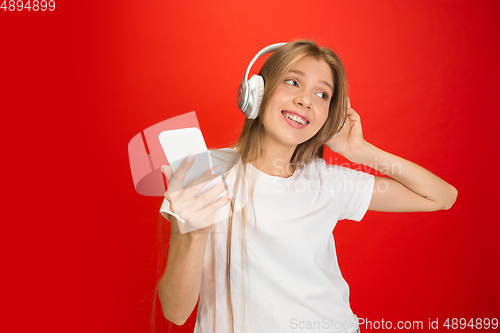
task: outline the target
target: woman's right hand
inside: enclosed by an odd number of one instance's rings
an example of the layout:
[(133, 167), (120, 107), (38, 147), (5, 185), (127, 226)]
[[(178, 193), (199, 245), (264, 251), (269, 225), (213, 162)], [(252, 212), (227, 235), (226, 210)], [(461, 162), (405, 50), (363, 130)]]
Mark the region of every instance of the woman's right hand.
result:
[(226, 191), (226, 187), (221, 179), (216, 185), (202, 194), (195, 198), (195, 195), (209, 182), (218, 174), (212, 170), (207, 170), (202, 176), (192, 181), (184, 190), (183, 186), (184, 180), (187, 173), (194, 163), (194, 156), (188, 156), (174, 174), (169, 166), (166, 165), (162, 167), (162, 171), (169, 180), (168, 190), (165, 193), (164, 198), (169, 201), (171, 210), (183, 219), (195, 230), (201, 231), (208, 228), (213, 224), (216, 211), (229, 203), (232, 197), (232, 193), (224, 194), (216, 202), (211, 202), (215, 197)]

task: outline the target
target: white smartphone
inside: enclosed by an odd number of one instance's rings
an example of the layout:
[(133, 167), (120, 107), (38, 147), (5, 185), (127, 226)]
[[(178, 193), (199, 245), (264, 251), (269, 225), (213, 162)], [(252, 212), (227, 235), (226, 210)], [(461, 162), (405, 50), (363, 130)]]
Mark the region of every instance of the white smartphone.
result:
[[(189, 154), (194, 154), (195, 161), (193, 165), (186, 175), (183, 184), (184, 189), (194, 180), (199, 177), (204, 173), (212, 168), (212, 164), (209, 152), (207, 148), (201, 131), (196, 127), (164, 131), (159, 134), (159, 139), (160, 143), (174, 174), (178, 168)], [(201, 189), (195, 197), (200, 195), (215, 185), (222, 177), (218, 176)]]

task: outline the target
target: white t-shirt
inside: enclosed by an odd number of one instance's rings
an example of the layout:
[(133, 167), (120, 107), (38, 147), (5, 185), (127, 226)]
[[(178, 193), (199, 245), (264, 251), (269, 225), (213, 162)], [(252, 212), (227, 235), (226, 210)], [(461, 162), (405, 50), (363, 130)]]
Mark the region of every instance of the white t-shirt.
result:
[[(247, 181), (256, 176), (253, 198), (255, 210), (255, 220), (251, 203), (246, 205), (247, 210), (245, 242), (247, 257), (242, 259), (242, 242), (241, 214), (234, 214), (231, 253), (231, 287), (235, 332), (347, 332), (357, 325), (357, 319), (349, 307), (349, 288), (342, 276), (338, 264), (332, 232), (338, 220), (345, 219), (360, 221), (368, 209), (374, 185), (374, 176), (344, 167), (327, 165), (323, 159), (317, 158), (303, 169), (299, 169), (289, 178), (269, 176), (247, 163)], [(214, 332), (213, 302), (214, 298), (212, 267), (212, 241), (215, 247), (216, 315), (216, 332), (230, 332), (226, 284), (226, 246), (228, 219), (215, 223), (215, 231), (209, 239), (206, 250), (195, 333)], [(216, 220), (228, 212), (229, 204), (216, 213)]]

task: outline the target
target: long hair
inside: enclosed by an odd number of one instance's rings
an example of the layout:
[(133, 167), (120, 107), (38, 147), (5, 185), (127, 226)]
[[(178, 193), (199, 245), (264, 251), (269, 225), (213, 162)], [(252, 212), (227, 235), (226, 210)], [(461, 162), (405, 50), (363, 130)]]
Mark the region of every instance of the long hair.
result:
[[(347, 101), (347, 83), (343, 65), (339, 57), (332, 51), (325, 47), (320, 47), (312, 41), (300, 40), (288, 43), (269, 56), (258, 74), (263, 77), (265, 86), (262, 101), (259, 110), (259, 116), (255, 119), (246, 119), (239, 139), (232, 147), (239, 155), (242, 161), (238, 165), (234, 182), (234, 194), (230, 203), (227, 234), (226, 253), (226, 266), (225, 279), (230, 325), (233, 333), (234, 333), (234, 321), (231, 291), (231, 244), (236, 202), (237, 198), (241, 196), (242, 192), (248, 189), (252, 198), (254, 183), (247, 186), (246, 181), (246, 164), (256, 160), (262, 156), (266, 148), (265, 144), (266, 132), (262, 121), (271, 98), (278, 85), (296, 62), (307, 56), (313, 57), (318, 60), (324, 60), (329, 66), (332, 72), (334, 87), (333, 94), (330, 102), (328, 116), (325, 123), (313, 137), (297, 146), (290, 161), (296, 168), (300, 168), (309, 163), (315, 158), (323, 157), (323, 147), (327, 140), (340, 130), (346, 119)], [(242, 235), (245, 235), (247, 211), (251, 210), (244, 205), (237, 215), (241, 214), (240, 221), (236, 220), (241, 224)], [(212, 225), (210, 238), (212, 251), (212, 263), (215, 267), (215, 252), (214, 225)], [(244, 236), (241, 240), (242, 252), (242, 263), (246, 262), (246, 248)], [(216, 321), (216, 300), (214, 296), (213, 303), (213, 331), (217, 332), (215, 325)], [(159, 259), (164, 260), (166, 255), (160, 253)], [(153, 303), (153, 317), (155, 312), (156, 299)], [(158, 285), (154, 297), (158, 297)], [(162, 244), (161, 249), (162, 253), (166, 247)], [(165, 264), (161, 263), (158, 267), (164, 268)], [(215, 278), (212, 287), (215, 292)], [(160, 228), (164, 233), (165, 228)], [(151, 322), (154, 326), (154, 318)]]

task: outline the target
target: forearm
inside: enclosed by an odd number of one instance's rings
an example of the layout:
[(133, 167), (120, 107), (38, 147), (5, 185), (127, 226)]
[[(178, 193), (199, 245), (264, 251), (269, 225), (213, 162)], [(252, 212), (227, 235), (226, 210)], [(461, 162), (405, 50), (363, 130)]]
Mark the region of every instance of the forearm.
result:
[(402, 158), (384, 151), (365, 141), (364, 143), (353, 152), (351, 156), (344, 156), (353, 162), (363, 164), (377, 170), (393, 179), (412, 191), (421, 196), (437, 203), (444, 209), (451, 207), (455, 201), (457, 196), (457, 191), (454, 187), (424, 168), (414, 163)]
[(159, 285), (159, 295), (161, 302), (164, 315), (167, 319), (178, 325), (182, 325), (192, 312), (197, 302), (200, 293), (203, 264), (207, 240), (208, 232), (191, 232), (177, 235), (178, 238), (175, 243), (173, 248), (169, 248), (169, 259), (165, 273), (161, 279)]

